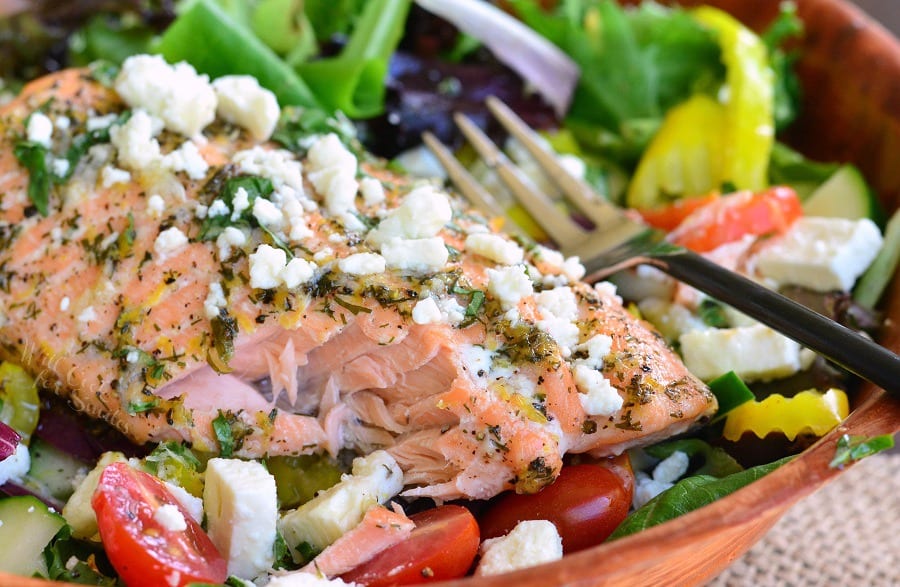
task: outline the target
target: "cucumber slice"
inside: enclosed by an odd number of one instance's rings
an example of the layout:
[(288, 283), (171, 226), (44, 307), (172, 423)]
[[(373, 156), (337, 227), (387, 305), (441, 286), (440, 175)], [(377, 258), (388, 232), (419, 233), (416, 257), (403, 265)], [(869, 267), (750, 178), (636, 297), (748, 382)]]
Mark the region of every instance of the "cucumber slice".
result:
[(883, 220), (883, 214), (879, 203), (874, 193), (869, 187), (862, 175), (856, 167), (848, 164), (841, 167), (803, 202), (804, 215), (811, 216), (842, 218), (854, 220), (868, 218), (880, 225)]
[(65, 520), (59, 515), (51, 511), (44, 503), (32, 496), (19, 496), (0, 499), (0, 571), (25, 576), (31, 576), (37, 573), (45, 575), (47, 571), (43, 553), (44, 549), (65, 524)]
[(52, 445), (38, 438), (34, 438), (30, 447), (31, 463), (30, 469), (24, 480), (25, 485), (40, 495), (50, 497), (64, 503), (72, 494), (74, 490), (72, 480), (86, 473), (91, 468), (87, 464), (58, 449)]
[(856, 302), (866, 307), (871, 308), (875, 307), (885, 290), (895, 272), (900, 261), (900, 211), (896, 211), (885, 227), (884, 239), (881, 249), (872, 263), (860, 279), (853, 292), (853, 297)]

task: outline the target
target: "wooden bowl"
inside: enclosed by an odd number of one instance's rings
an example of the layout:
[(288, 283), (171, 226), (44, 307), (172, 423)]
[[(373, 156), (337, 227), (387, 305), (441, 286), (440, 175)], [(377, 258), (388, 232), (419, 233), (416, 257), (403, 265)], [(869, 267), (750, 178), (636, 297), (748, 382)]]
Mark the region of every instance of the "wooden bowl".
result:
[[(698, 585), (718, 574), (759, 540), (791, 506), (843, 472), (829, 467), (839, 437), (845, 433), (869, 436), (900, 432), (900, 397), (887, 397), (883, 391), (868, 385), (856, 396), (850, 418), (799, 457), (760, 480), (708, 506), (635, 535), (571, 555), (558, 562), (500, 576), (485, 578), (469, 578), (440, 584), (446, 587), (544, 587), (563, 584), (571, 586)], [(900, 150), (900, 43), (856, 8), (841, 0), (795, 0), (806, 27), (798, 69), (805, 95), (801, 117), (790, 131), (789, 142), (810, 156), (825, 160), (849, 161), (858, 165), (875, 188), (888, 211), (900, 208), (900, 165), (893, 159)], [(721, 7), (756, 29), (764, 27), (777, 13), (780, 0), (682, 0), (683, 5), (711, 4)], [(889, 293), (889, 329), (881, 343), (900, 352), (900, 279), (895, 279)], [(44, 581), (0, 575), (0, 586), (47, 587)]]

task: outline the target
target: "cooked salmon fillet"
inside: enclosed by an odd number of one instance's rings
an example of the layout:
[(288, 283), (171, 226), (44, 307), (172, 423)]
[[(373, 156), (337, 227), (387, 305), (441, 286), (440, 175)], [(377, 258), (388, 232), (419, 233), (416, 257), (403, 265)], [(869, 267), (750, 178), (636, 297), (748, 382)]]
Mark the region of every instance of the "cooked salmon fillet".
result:
[[(5, 359), (19, 362), (78, 409), (109, 422), (139, 443), (177, 439), (209, 452), (230, 451), (244, 457), (387, 448), (404, 470), (408, 495), (487, 498), (507, 489), (534, 492), (555, 478), (567, 452), (609, 455), (683, 431), (716, 411), (715, 399), (650, 327), (627, 312), (611, 286), (582, 284), (577, 260), (497, 234), (490, 223), (433, 183), (418, 183), (389, 171), (384, 163), (342, 144), (334, 134), (302, 137), (289, 149), (257, 139), (220, 116), (191, 130), (179, 122), (171, 101), (122, 101), (124, 68), (115, 86), (103, 85), (87, 70), (69, 70), (35, 81), (2, 110), (0, 161), (0, 348)], [(182, 106), (201, 108), (205, 94), (199, 92)], [(35, 203), (48, 194), (46, 217)], [(37, 168), (28, 153), (45, 157)]]

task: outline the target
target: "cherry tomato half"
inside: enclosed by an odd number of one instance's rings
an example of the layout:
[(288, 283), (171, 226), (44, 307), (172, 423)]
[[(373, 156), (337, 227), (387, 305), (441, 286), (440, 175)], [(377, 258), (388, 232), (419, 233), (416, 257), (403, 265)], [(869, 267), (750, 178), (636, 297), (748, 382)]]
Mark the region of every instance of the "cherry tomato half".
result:
[(604, 541), (622, 521), (627, 514), (631, 503), (633, 483), (630, 468), (618, 467), (614, 469), (600, 464), (577, 464), (563, 467), (559, 476), (553, 483), (534, 494), (521, 494), (509, 493), (502, 496), (486, 511), (479, 521), (484, 539), (502, 536), (511, 531), (521, 520), (547, 520), (554, 523), (561, 536), (564, 553), (571, 553), (597, 545)]
[(406, 585), (457, 578), (465, 575), (471, 567), (480, 543), (479, 527), (474, 517), (464, 506), (445, 505), (409, 516), (417, 525), (406, 540), (380, 553), (365, 563), (341, 576), (344, 581), (357, 583), (371, 587), (385, 587), (397, 585)]
[[(156, 587), (162, 585), (182, 586), (193, 582), (210, 583), (223, 583), (227, 578), (227, 564), (203, 530), (183, 508), (159, 479), (120, 462), (111, 464), (104, 469), (92, 499), (92, 505), (97, 515), (100, 536), (112, 565), (128, 587)], [(186, 530), (170, 530), (153, 517), (157, 509), (166, 503), (178, 507), (187, 525)]]
[(738, 192), (721, 197), (691, 213), (669, 236), (672, 241), (698, 252), (710, 251), (725, 243), (736, 241), (745, 235), (762, 235), (786, 231), (794, 221), (802, 215), (802, 208), (798, 196), (791, 187), (774, 187), (758, 193), (746, 192)]

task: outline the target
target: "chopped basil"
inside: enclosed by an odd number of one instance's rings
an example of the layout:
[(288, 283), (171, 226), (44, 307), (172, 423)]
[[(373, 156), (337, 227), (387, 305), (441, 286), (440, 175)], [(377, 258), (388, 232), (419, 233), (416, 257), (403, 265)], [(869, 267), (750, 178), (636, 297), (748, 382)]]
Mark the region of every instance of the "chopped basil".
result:
[(260, 197), (264, 198), (272, 194), (274, 190), (273, 184), (269, 179), (257, 176), (240, 176), (227, 179), (216, 197), (226, 204), (229, 210), (233, 210), (235, 196), (242, 187), (246, 191), (248, 199), (248, 207), (240, 213), (240, 217), (233, 221), (231, 219), (231, 213), (215, 216), (207, 216), (202, 225), (200, 235), (200, 240), (214, 240), (229, 226), (243, 227), (259, 226), (258, 222), (252, 214), (253, 204), (256, 199)]
[(238, 333), (238, 327), (236, 319), (223, 310), (219, 315), (211, 319), (212, 339), (212, 346), (208, 349), (207, 362), (214, 370), (221, 374), (230, 372), (228, 365), (234, 353), (234, 341)]
[(213, 430), (219, 443), (220, 451), (220, 455), (225, 458), (232, 456), (235, 446), (234, 437), (231, 426), (228, 420), (220, 409), (217, 417), (212, 422)]
[(841, 468), (846, 465), (877, 453), (894, 447), (894, 435), (888, 434), (874, 437), (852, 436), (845, 434), (838, 440), (835, 455), (829, 465), (832, 468)]
[(335, 296), (334, 300), (336, 303), (350, 312), (355, 316), (361, 313), (371, 313), (371, 309), (361, 306), (352, 304), (343, 299), (339, 297)]
[(729, 321), (725, 313), (724, 308), (719, 302), (709, 299), (705, 299), (699, 304), (698, 312), (701, 319), (706, 325), (716, 328), (726, 328), (730, 326)]
[(49, 198), (52, 181), (52, 177), (48, 165), (49, 150), (43, 145), (29, 141), (22, 141), (15, 145), (14, 153), (18, 161), (29, 171), (29, 183), (27, 192), (29, 199), (43, 216), (47, 216), (49, 211)]
[(345, 145), (353, 145), (356, 137), (355, 128), (352, 123), (341, 115), (330, 115), (321, 110), (308, 108), (294, 107), (285, 107), (271, 139), (295, 153), (304, 154), (317, 136), (330, 133), (336, 134)]
[(134, 414), (150, 411), (158, 405), (158, 400), (153, 399), (151, 400), (135, 402), (130, 402), (128, 406), (128, 413), (133, 415)]
[(455, 294), (468, 296), (468, 302), (465, 310), (464, 319), (458, 327), (464, 328), (474, 323), (477, 319), (478, 314), (485, 302), (485, 296), (484, 291), (462, 287), (455, 283), (450, 291)]

